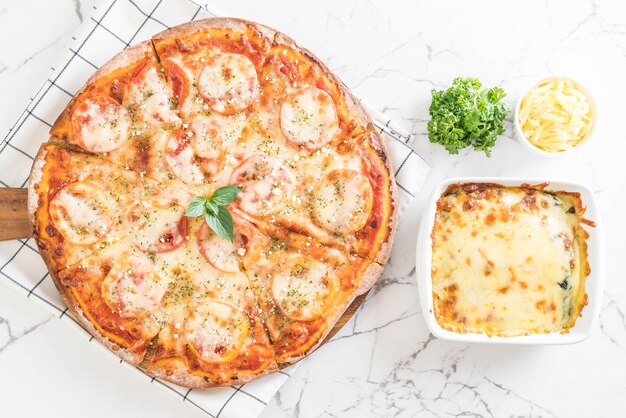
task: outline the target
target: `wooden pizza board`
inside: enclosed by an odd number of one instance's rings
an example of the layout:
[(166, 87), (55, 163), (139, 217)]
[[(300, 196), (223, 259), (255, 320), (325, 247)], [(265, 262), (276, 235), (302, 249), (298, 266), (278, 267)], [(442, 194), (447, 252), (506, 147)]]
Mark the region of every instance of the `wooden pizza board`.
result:
[[(28, 221), (27, 189), (23, 188), (0, 188), (0, 241), (24, 238), (30, 238), (32, 235), (32, 229)], [(367, 291), (366, 293), (355, 298), (355, 299), (339, 319), (326, 337), (322, 345), (332, 338), (351, 318), (367, 296)], [(282, 368), (290, 366), (285, 364)]]

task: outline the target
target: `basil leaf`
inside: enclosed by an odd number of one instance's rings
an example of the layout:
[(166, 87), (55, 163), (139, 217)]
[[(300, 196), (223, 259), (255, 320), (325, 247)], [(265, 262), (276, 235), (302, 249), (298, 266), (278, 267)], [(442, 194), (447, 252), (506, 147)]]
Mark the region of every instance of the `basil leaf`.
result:
[(224, 186), (215, 190), (210, 200), (217, 205), (224, 206), (232, 202), (242, 190), (242, 187), (232, 186)]
[(234, 228), (231, 214), (225, 206), (233, 201), (241, 191), (243, 187), (231, 186), (226, 186), (215, 190), (211, 198), (195, 197), (189, 204), (185, 216), (196, 217), (204, 215), (205, 221), (212, 230), (221, 237), (233, 243), (234, 235)]
[(202, 197), (196, 197), (192, 199), (188, 205), (185, 215), (189, 217), (198, 217), (203, 215), (205, 211), (205, 205), (206, 199)]
[(218, 216), (219, 206), (212, 201), (211, 200), (207, 200), (206, 203), (206, 211), (207, 213), (212, 215), (213, 216)]
[(213, 216), (207, 212), (205, 215), (205, 220), (209, 227), (216, 233), (223, 238), (233, 243), (234, 233), (233, 221), (230, 213), (227, 208), (223, 206), (219, 206), (217, 216)]

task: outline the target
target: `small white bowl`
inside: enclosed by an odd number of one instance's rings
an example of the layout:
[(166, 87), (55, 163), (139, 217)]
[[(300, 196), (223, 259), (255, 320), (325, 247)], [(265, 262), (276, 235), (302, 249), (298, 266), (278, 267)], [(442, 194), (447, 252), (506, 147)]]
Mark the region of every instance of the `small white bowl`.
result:
[[(576, 80), (570, 77), (562, 76), (552, 76), (540, 80), (529, 87), (524, 92), (518, 99), (514, 111), (514, 124), (516, 137), (521, 144), (530, 151), (535, 154), (543, 157), (550, 158), (573, 154), (581, 149), (589, 140), (593, 135), (597, 125), (598, 113), (596, 102), (586, 87)], [(572, 148), (568, 150), (560, 152), (548, 152), (537, 147), (528, 140), (524, 134), (519, 123), (519, 113), (522, 100), (531, 89), (542, 83), (556, 79), (568, 79), (573, 81), (581, 92), (588, 98), (593, 116), (593, 125), (589, 135)]]
[(590, 335), (599, 314), (604, 290), (605, 272), (605, 254), (603, 228), (599, 210), (593, 192), (582, 184), (558, 181), (549, 181), (546, 190), (556, 190), (580, 193), (583, 204), (586, 208), (585, 217), (595, 222), (597, 226), (585, 228), (589, 232), (588, 245), (588, 261), (592, 271), (586, 280), (585, 290), (588, 296), (588, 304), (582, 309), (582, 314), (568, 333), (537, 334), (509, 337), (490, 336), (476, 333), (457, 333), (443, 329), (438, 323), (434, 314), (433, 303), (431, 270), (432, 256), (431, 232), (435, 221), (436, 203), (448, 186), (457, 183), (494, 183), (506, 186), (519, 186), (524, 183), (529, 184), (544, 184), (546, 180), (531, 179), (523, 178), (467, 177), (447, 179), (438, 184), (435, 188), (423, 215), (418, 234), (416, 257), (416, 275), (422, 310), (431, 333), (438, 338), (460, 342), (518, 344), (568, 344), (580, 342)]

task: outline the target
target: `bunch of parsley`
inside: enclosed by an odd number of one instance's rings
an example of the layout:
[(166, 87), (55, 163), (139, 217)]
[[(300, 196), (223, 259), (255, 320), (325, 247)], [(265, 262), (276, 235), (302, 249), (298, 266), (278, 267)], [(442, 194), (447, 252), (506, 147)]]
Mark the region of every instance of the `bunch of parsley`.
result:
[(430, 141), (442, 145), (452, 154), (457, 154), (459, 150), (471, 146), (476, 150), (484, 151), (487, 156), (491, 155), (490, 150), (495, 144), (497, 137), (504, 132), (503, 122), (507, 112), (502, 100), (506, 94), (501, 88), (497, 87), (486, 89), (476, 78), (455, 78), (451, 87), (446, 90), (432, 90), (432, 102), (429, 111), (432, 118), (428, 124), (428, 132)]

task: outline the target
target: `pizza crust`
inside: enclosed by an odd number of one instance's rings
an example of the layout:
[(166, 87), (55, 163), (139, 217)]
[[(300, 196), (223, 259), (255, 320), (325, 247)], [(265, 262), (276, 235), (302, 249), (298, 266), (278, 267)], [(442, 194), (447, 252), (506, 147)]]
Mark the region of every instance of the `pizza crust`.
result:
[[(112, 342), (105, 336), (101, 334), (89, 320), (84, 316), (83, 312), (78, 303), (68, 301), (66, 293), (64, 299), (70, 310), (75, 317), (81, 324), (86, 331), (93, 336), (103, 345), (122, 360), (136, 367), (140, 364), (144, 356), (138, 354), (123, 348)], [(55, 283), (59, 288), (59, 285), (55, 279)]]
[(368, 292), (383, 272), (384, 268), (383, 266), (377, 263), (373, 263), (367, 268), (362, 277), (358, 287), (356, 291), (355, 290), (356, 295), (363, 295)]
[(96, 71), (87, 81), (82, 89), (77, 92), (75, 96), (77, 96), (84, 91), (84, 88), (102, 78), (106, 77), (112, 72), (119, 69), (127, 67), (149, 56), (154, 56), (154, 52), (150, 41), (144, 41), (120, 52)]
[(36, 189), (42, 178), (43, 172), (43, 168), (45, 164), (45, 159), (47, 152), (45, 147), (46, 143), (43, 143), (37, 153), (30, 171), (28, 186), (28, 218), (36, 239), (38, 229), (36, 226), (36, 213), (40, 205), (39, 196)]
[(169, 375), (164, 368), (150, 364), (146, 370), (146, 373), (151, 376), (177, 384), (184, 387), (193, 388), (199, 388), (216, 386), (209, 383), (211, 382), (206, 382), (204, 378), (190, 374), (184, 364), (179, 364), (172, 372), (171, 368)]
[(39, 199), (38, 187), (43, 175), (43, 169), (46, 163), (47, 147), (46, 149), (47, 142), (44, 142), (36, 155), (29, 175), (28, 192), (28, 218), (33, 231), (33, 238), (38, 247), (39, 253), (43, 260), (60, 294), (65, 298), (64, 294), (57, 283), (56, 275), (57, 271), (53, 258), (48, 249), (41, 241), (39, 232), (41, 228), (38, 221), (37, 212), (41, 207), (41, 203)]
[[(200, 376), (195, 375), (189, 372), (183, 361), (178, 361), (177, 365), (174, 369), (168, 368), (169, 372), (157, 365), (150, 364), (145, 372), (150, 375), (185, 387), (200, 388), (206, 388), (224, 386), (212, 383)], [(244, 374), (235, 379), (225, 385), (238, 385), (248, 383), (261, 377), (276, 372), (280, 368), (274, 363), (258, 373)]]
[(171, 38), (192, 35), (200, 31), (218, 28), (227, 29), (239, 32), (245, 32), (249, 29), (253, 29), (261, 35), (271, 41), (276, 31), (268, 27), (248, 20), (236, 18), (225, 18), (217, 17), (188, 22), (168, 29), (157, 34), (152, 37), (152, 41), (157, 42)]
[(381, 243), (379, 251), (372, 259), (380, 265), (385, 265), (390, 256), (396, 230), (398, 211), (398, 201), (399, 197), (396, 183), (394, 171), (391, 164), (391, 159), (387, 148), (381, 135), (371, 125), (369, 135), (370, 141), (376, 153), (383, 161), (385, 168), (390, 180), (391, 208), (392, 210), (389, 218), (388, 229), (388, 234), (385, 240)]

